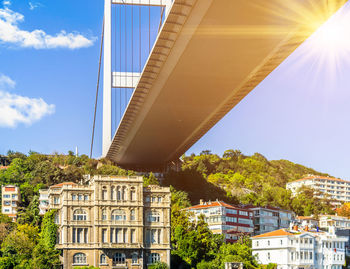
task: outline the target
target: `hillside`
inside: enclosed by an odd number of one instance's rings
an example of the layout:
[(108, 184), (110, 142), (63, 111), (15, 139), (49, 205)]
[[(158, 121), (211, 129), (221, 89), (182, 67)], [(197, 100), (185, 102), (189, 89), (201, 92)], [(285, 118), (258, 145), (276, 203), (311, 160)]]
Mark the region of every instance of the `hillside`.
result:
[[(264, 206), (268, 205), (275, 206), (296, 211), (297, 214), (305, 215), (331, 212), (331, 207), (327, 201), (320, 201), (313, 198), (311, 191), (306, 189), (296, 197), (291, 197), (291, 193), (285, 189), (285, 183), (297, 179), (309, 174), (328, 176), (328, 175), (286, 160), (278, 160), (270, 161), (258, 153), (248, 157), (237, 150), (226, 150), (222, 157), (204, 150), (200, 155), (182, 156), (182, 170), (177, 172), (173, 171), (166, 173), (161, 183), (167, 186), (172, 185), (175, 189), (187, 192), (192, 203), (198, 203), (200, 199), (211, 200), (219, 199), (235, 204), (251, 204)], [(38, 199), (32, 199), (38, 194), (38, 190), (64, 181), (79, 182), (84, 174), (125, 175), (135, 175), (135, 172), (122, 169), (105, 160), (98, 161), (83, 155), (77, 157), (71, 152), (66, 155), (59, 154), (47, 155), (31, 152), (27, 155), (16, 152), (8, 152), (8, 158), (11, 163), (7, 170), (0, 170), (0, 184), (17, 184), (20, 188), (22, 195), (22, 208), (24, 216), (30, 202), (34, 203)]]

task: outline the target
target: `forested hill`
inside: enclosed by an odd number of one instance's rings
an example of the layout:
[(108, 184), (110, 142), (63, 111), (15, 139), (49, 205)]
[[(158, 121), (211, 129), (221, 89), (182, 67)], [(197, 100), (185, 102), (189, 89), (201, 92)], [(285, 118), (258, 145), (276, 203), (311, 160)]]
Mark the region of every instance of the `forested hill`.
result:
[[(262, 155), (257, 153), (252, 156), (247, 156), (236, 150), (227, 150), (222, 157), (204, 150), (200, 155), (182, 156), (182, 171), (166, 173), (160, 184), (168, 186), (172, 185), (175, 189), (187, 192), (192, 203), (198, 203), (200, 199), (211, 200), (219, 199), (232, 203), (252, 204), (264, 206), (269, 205), (294, 210), (298, 214), (306, 214), (329, 212), (330, 208), (328, 202), (315, 200), (312, 196), (312, 192), (307, 189), (292, 199), (290, 191), (285, 190), (285, 183), (304, 177), (309, 174), (328, 176), (328, 175), (286, 160), (269, 161)], [(98, 161), (83, 155), (76, 157), (71, 151), (66, 155), (59, 154), (45, 155), (34, 152), (26, 154), (9, 151), (8, 156), (11, 163), (7, 169), (0, 170), (0, 184), (17, 184), (21, 189), (23, 210), (37, 203), (38, 190), (64, 181), (79, 182), (84, 174), (125, 175), (135, 175), (135, 172), (122, 169), (105, 160)], [(158, 182), (151, 176), (145, 177), (145, 181), (153, 183)]]

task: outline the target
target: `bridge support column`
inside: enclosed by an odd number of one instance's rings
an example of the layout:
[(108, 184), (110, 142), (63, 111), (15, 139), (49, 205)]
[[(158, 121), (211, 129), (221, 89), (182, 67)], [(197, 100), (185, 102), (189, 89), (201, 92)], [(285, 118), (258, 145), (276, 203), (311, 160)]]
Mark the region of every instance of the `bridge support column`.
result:
[(103, 110), (102, 145), (102, 157), (106, 156), (112, 140), (112, 94), (111, 90), (112, 86), (112, 82), (111, 59), (112, 61), (111, 52), (112, 54), (111, 47), (111, 0), (105, 0), (104, 13), (104, 48), (103, 46), (104, 55), (103, 62), (104, 60), (103, 71)]

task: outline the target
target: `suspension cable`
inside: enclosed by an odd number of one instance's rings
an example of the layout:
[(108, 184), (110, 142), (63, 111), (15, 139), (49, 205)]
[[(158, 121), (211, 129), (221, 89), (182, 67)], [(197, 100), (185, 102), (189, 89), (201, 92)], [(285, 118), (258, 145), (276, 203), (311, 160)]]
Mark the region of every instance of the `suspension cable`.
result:
[(98, 100), (99, 84), (100, 80), (101, 62), (103, 48), (104, 36), (104, 23), (105, 25), (104, 16), (103, 18), (102, 28), (101, 35), (101, 42), (99, 60), (98, 70), (97, 81), (96, 89), (95, 104), (94, 110), (93, 125), (92, 132), (91, 145), (90, 154), (90, 158), (92, 158), (93, 147), (94, 139), (95, 126), (96, 118), (97, 106)]

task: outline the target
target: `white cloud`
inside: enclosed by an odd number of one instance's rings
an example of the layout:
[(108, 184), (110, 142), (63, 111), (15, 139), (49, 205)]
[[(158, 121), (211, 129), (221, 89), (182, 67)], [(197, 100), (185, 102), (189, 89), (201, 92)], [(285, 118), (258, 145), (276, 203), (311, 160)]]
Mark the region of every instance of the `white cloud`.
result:
[(9, 87), (15, 87), (15, 82), (11, 79), (4, 75), (0, 75), (0, 127), (10, 127), (14, 128), (21, 123), (29, 125), (39, 120), (46, 115), (52, 114), (55, 110), (55, 106), (51, 104), (47, 104), (42, 98), (31, 98), (10, 93), (5, 91), (4, 88)]
[(42, 5), (38, 2), (29, 2), (29, 9), (32, 10), (33, 10), (41, 6)]
[(2, 6), (10, 6), (11, 4), (12, 3), (8, 0), (3, 0), (2, 4), (4, 5)]
[(24, 16), (17, 12), (11, 10), (5, 6), (4, 8), (0, 8), (0, 42), (5, 43), (14, 44), (26, 48), (45, 49), (62, 48), (75, 49), (87, 47), (92, 46), (96, 38), (88, 38), (78, 33), (68, 33), (63, 30), (55, 35), (48, 35), (45, 31), (38, 29), (31, 31), (21, 30), (18, 26), (19, 23), (24, 21)]
[(16, 84), (15, 81), (14, 81), (9, 77), (3, 74), (0, 74), (0, 90), (3, 89), (10, 88), (14, 88)]

